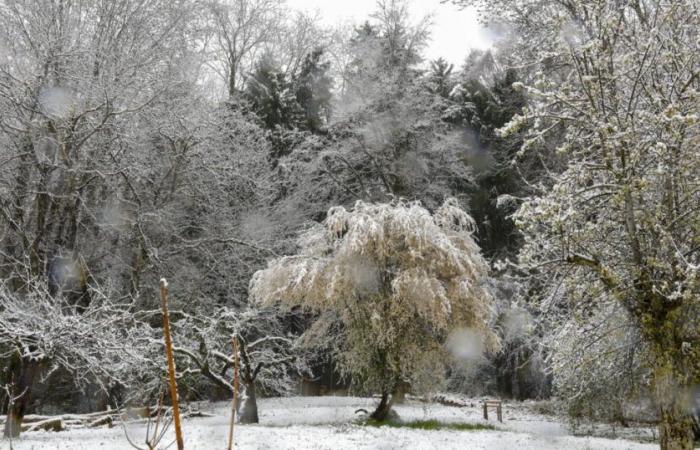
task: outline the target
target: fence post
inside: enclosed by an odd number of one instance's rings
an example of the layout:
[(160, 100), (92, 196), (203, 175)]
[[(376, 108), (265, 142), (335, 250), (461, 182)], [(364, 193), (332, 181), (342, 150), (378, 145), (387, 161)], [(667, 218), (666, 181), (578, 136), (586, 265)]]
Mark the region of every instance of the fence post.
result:
[(171, 396), (176, 440), (178, 450), (184, 450), (184, 443), (181, 430), (180, 415), (176, 377), (174, 360), (172, 339), (170, 329), (168, 306), (168, 284), (166, 278), (161, 278), (160, 283), (160, 288), (161, 304), (163, 320), (163, 329), (167, 361), (170, 391)]

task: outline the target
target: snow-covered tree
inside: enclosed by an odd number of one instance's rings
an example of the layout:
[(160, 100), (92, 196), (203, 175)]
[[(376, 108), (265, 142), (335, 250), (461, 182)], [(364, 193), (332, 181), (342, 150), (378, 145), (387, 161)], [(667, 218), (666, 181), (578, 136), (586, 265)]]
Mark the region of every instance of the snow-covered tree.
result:
[(443, 97), (448, 98), (455, 85), (453, 70), (454, 70), (454, 64), (452, 64), (443, 58), (439, 58), (430, 62), (430, 70), (428, 76), (428, 83), (430, 91)]
[(572, 308), (572, 316), (563, 327), (556, 324), (552, 327), (553, 332), (544, 338), (545, 347), (549, 349), (555, 394), (569, 415), (575, 422), (582, 419), (604, 420), (610, 422), (618, 422), (624, 426), (628, 425), (628, 406), (649, 393), (648, 370), (642, 365), (646, 349), (627, 312), (617, 302), (606, 302), (598, 308)]
[(186, 379), (192, 376), (201, 377), (232, 395), (234, 390), (233, 375), (232, 337), (237, 337), (239, 348), (240, 384), (243, 389), (239, 419), (243, 423), (258, 423), (257, 394), (274, 395), (289, 395), (297, 386), (297, 377), (307, 372), (305, 352), (297, 347), (297, 334), (293, 334), (289, 326), (292, 321), (272, 308), (254, 309), (238, 312), (228, 308), (222, 308), (213, 313), (192, 315), (186, 314), (174, 321), (173, 329), (178, 339), (174, 351), (178, 361), (179, 376)]
[(342, 207), (331, 208), (323, 224), (312, 228), (300, 238), (301, 254), (272, 260), (267, 269), (257, 272), (251, 282), (251, 295), (254, 303), (273, 304), (280, 301), (289, 306), (299, 305), (317, 314), (317, 319), (304, 336), (312, 343), (334, 333), (340, 372), (349, 377), (357, 388), (367, 392), (378, 391), (383, 397), (372, 417), (383, 420), (390, 411), (394, 393), (401, 384), (408, 383), (416, 393), (433, 388), (444, 378), (444, 363), (449, 356), (445, 343), (450, 335), (459, 346), (480, 344), (460, 342), (459, 336), (470, 336), (489, 350), (497, 347), (498, 341), (487, 325), (493, 301), (483, 284), (488, 269), (472, 236), (473, 220), (457, 206), (455, 199), (449, 199), (433, 215), (419, 204), (400, 201), (390, 204), (371, 204), (358, 201), (350, 211)]
[(324, 51), (320, 48), (312, 51), (305, 58), (298, 73), (294, 77), (294, 81), (297, 102), (299, 103), (303, 117), (300, 125), (309, 130), (317, 132), (330, 120), (331, 113), (332, 87), (332, 80), (329, 75), (330, 62), (324, 60)]
[[(130, 303), (130, 310), (150, 309), (157, 301), (158, 278), (167, 274), (177, 287), (174, 308), (206, 314), (225, 304), (238, 306), (246, 300), (249, 277), (264, 264), (271, 234), (252, 224), (272, 195), (268, 175), (269, 144), (254, 115), (239, 111), (232, 101), (220, 106), (210, 103), (198, 82), (203, 63), (201, 21), (212, 19), (197, 7), (201, 2), (163, 0), (106, 2), (58, 0), (42, 2), (7, 1), (0, 4), (0, 154), (3, 163), (0, 169), (0, 272), (9, 296), (29, 296), (26, 279), (31, 279), (40, 298), (51, 306), (65, 301), (77, 307), (75, 320), (103, 300), (93, 285), (110, 286), (108, 301)], [(66, 382), (48, 394), (61, 400), (79, 383), (62, 367), (54, 373)], [(90, 352), (90, 341), (74, 338), (75, 352)], [(37, 388), (29, 411), (48, 403)], [(141, 379), (146, 386), (159, 381), (160, 369)]]
[(343, 96), (339, 100), (337, 107), (341, 113), (354, 111), (381, 98), (400, 95), (406, 84), (414, 80), (418, 71), (416, 66), (424, 59), (422, 53), (428, 42), (430, 35), (431, 16), (426, 16), (413, 23), (407, 0), (382, 0), (377, 2), (376, 10), (371, 16), (371, 20), (354, 29), (344, 49), (349, 55), (342, 71)]
[(246, 97), (251, 103), (254, 111), (262, 120), (266, 128), (273, 130), (277, 128), (292, 128), (299, 118), (301, 113), (291, 81), (271, 55), (266, 55), (258, 61), (248, 81), (246, 89)]
[(247, 71), (251, 70), (255, 52), (260, 50), (275, 39), (275, 34), (280, 31), (283, 20), (283, 0), (209, 0), (205, 3), (211, 16), (210, 22), (214, 41), (213, 49), (212, 68), (226, 83), (228, 97), (235, 95), (240, 88), (241, 82), (247, 75)]
[[(527, 127), (529, 133), (520, 152), (536, 152), (554, 143), (569, 162), (562, 173), (553, 172), (537, 196), (524, 203), (516, 216), (527, 242), (521, 254), (522, 262), (546, 276), (551, 295), (543, 305), (550, 314), (560, 314), (563, 324), (573, 320), (570, 308), (562, 307), (566, 302), (589, 301), (591, 308), (613, 302), (623, 306), (643, 344), (645, 366), (651, 371), (651, 385), (659, 412), (660, 445), (664, 449), (692, 449), (691, 388), (700, 382), (700, 277), (700, 229), (697, 213), (700, 197), (697, 182), (700, 172), (700, 94), (700, 6), (695, 0), (657, 1), (504, 0), (481, 3), (493, 19), (508, 22), (524, 64), (534, 64), (539, 70), (525, 88), (531, 105), (502, 129), (506, 133)], [(565, 296), (551, 282), (564, 283)]]
[(151, 329), (134, 318), (132, 306), (112, 301), (95, 286), (90, 287), (91, 302), (85, 306), (77, 305), (65, 296), (52, 296), (43, 282), (30, 281), (21, 292), (16, 292), (5, 284), (0, 286), (0, 382), (9, 387), (9, 394), (16, 399), (8, 408), (4, 431), (4, 437), (15, 437), (19, 436), (24, 415), (28, 412), (30, 404), (36, 400), (33, 396), (36, 385), (40, 383), (51, 383), (53, 374), (62, 372), (70, 374), (75, 385), (81, 388), (96, 385), (105, 396), (115, 388), (127, 390), (135, 387), (133, 382), (141, 379), (148, 365), (147, 351)]

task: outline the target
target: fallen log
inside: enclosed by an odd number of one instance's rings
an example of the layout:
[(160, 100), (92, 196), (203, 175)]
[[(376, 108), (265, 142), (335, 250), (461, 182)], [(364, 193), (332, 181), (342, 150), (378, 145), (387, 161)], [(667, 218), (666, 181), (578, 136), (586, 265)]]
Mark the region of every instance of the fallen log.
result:
[(89, 428), (93, 428), (101, 426), (108, 426), (110, 429), (113, 425), (113, 419), (112, 415), (105, 415), (105, 416), (97, 418), (87, 424), (88, 429)]
[(52, 418), (45, 420), (33, 423), (25, 428), (28, 432), (41, 430), (48, 431), (52, 431), (57, 432), (65, 430), (65, 425), (63, 421), (60, 417)]
[[(52, 416), (48, 416), (32, 414), (28, 414), (30, 415), (25, 415), (23, 418), (23, 423), (33, 423), (42, 421), (47, 420), (52, 418)], [(6, 421), (6, 415), (2, 415), (1, 417), (0, 415), (0, 424), (4, 424)]]
[[(43, 430), (50, 431), (63, 431), (69, 428), (94, 428), (105, 426), (110, 428), (120, 421), (134, 423), (147, 423), (150, 418), (157, 416), (159, 409), (164, 416), (171, 412), (171, 407), (143, 407), (139, 408), (118, 409), (84, 414), (65, 414), (57, 416), (49, 416), (34, 414), (26, 415), (23, 419), (22, 432)], [(196, 409), (183, 412), (183, 418), (195, 418), (214, 417), (214, 415)], [(0, 416), (0, 427), (6, 420), (6, 416)]]

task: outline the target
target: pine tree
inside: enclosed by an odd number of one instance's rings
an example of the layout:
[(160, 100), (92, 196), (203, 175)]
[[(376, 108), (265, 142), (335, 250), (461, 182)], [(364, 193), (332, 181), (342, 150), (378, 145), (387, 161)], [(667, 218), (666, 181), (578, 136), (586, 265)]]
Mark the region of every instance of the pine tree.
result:
[(332, 85), (332, 80), (329, 74), (330, 62), (321, 60), (325, 51), (317, 49), (306, 56), (299, 73), (295, 75), (293, 83), (296, 91), (296, 100), (301, 111), (301, 118), (299, 126), (314, 132), (318, 132), (330, 120), (332, 95), (331, 91)]
[(454, 86), (453, 74), (454, 64), (449, 63), (443, 58), (439, 58), (430, 62), (430, 71), (428, 76), (429, 88), (432, 93), (448, 98)]
[(300, 112), (292, 83), (285, 74), (269, 56), (265, 56), (258, 61), (255, 70), (248, 80), (246, 88), (246, 97), (253, 106), (253, 109), (261, 119), (266, 128), (273, 130), (278, 128), (291, 129), (297, 123)]

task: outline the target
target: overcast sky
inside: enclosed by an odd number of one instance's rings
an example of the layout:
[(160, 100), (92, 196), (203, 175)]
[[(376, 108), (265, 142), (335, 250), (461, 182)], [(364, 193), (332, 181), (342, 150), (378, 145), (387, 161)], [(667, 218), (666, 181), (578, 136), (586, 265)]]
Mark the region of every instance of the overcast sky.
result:
[[(430, 60), (441, 56), (456, 64), (460, 65), (471, 48), (486, 48), (491, 44), (488, 32), (479, 25), (475, 9), (461, 10), (449, 4), (441, 4), (439, 0), (410, 0), (412, 14), (417, 18), (429, 13), (434, 13), (432, 33), (432, 39), (426, 55)], [(327, 24), (332, 25), (348, 21), (358, 23), (363, 22), (375, 10), (376, 0), (287, 0), (288, 4), (294, 8), (311, 11), (318, 10)]]

